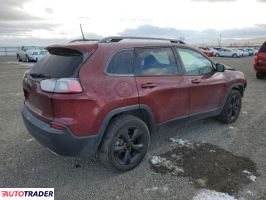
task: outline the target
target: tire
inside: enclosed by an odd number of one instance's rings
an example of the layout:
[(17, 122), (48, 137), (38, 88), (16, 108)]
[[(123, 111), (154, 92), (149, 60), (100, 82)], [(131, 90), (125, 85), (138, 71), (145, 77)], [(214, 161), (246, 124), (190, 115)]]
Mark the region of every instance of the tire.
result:
[(146, 124), (140, 119), (134, 116), (130, 115), (121, 115), (112, 120), (107, 130), (106, 135), (103, 140), (102, 144), (100, 148), (99, 157), (101, 162), (108, 168), (114, 169), (120, 171), (126, 171), (130, 170), (134, 168), (142, 161), (145, 156), (149, 146), (150, 140), (150, 135), (149, 130)]
[(238, 56), (235, 54), (233, 54), (232, 57), (235, 58)]
[(17, 53), (17, 61), (22, 61), (19, 55)]
[(256, 78), (259, 79), (264, 79), (265, 78), (265, 74), (261, 73), (262, 72), (257, 72), (256, 74)]
[(239, 115), (241, 108), (242, 98), (240, 92), (237, 90), (233, 89), (230, 93), (228, 97), (221, 113), (218, 117), (221, 121), (227, 124), (228, 124), (232, 123), (236, 121)]
[(26, 54), (26, 62), (30, 62), (30, 60), (28, 56)]

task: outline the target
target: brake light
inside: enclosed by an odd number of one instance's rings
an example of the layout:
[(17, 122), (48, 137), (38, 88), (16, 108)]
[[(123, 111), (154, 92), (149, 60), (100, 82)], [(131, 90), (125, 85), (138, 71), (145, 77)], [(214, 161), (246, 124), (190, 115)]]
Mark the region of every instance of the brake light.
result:
[(256, 65), (262, 63), (263, 61), (262, 56), (261, 58), (260, 53), (257, 53), (255, 57), (254, 61)]
[(78, 79), (70, 78), (63, 78), (59, 79), (46, 79), (41, 81), (40, 84), (42, 90), (46, 92), (61, 93), (78, 93), (82, 92), (82, 88)]

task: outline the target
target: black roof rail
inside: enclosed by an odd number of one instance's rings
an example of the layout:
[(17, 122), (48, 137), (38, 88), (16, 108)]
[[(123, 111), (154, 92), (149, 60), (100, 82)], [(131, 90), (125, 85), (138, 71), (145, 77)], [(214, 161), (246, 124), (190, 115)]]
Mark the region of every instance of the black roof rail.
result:
[(94, 41), (98, 42), (100, 40), (98, 39), (76, 39), (69, 42), (70, 43), (77, 42), (90, 41)]
[(129, 37), (117, 36), (113, 36), (111, 37), (107, 37), (100, 40), (99, 39), (99, 43), (104, 43), (119, 42), (124, 39), (131, 39), (135, 40), (133, 39), (139, 40), (137, 39), (146, 40), (155, 40), (164, 41), (168, 41), (172, 43), (175, 43), (184, 44), (186, 43), (180, 40), (171, 39), (161, 38), (145, 37)]

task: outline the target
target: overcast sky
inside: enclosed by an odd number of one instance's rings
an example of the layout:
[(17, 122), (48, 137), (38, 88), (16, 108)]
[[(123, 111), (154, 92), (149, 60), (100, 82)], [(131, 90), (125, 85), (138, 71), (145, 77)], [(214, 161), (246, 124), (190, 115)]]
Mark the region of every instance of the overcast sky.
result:
[(221, 32), (224, 38), (241, 38), (266, 37), (266, 20), (265, 16), (266, 8), (266, 0), (156, 0), (94, 0), (77, 0), (73, 1), (61, 0), (0, 0), (1, 5), (0, 10), (0, 46), (7, 45), (18, 45), (34, 43), (46, 45), (54, 43), (63, 42), (80, 37), (80, 33), (79, 24), (82, 24), (86, 37), (101, 37), (113, 35), (144, 36), (182, 38), (193, 41), (197, 41), (201, 40), (206, 41), (216, 39)]

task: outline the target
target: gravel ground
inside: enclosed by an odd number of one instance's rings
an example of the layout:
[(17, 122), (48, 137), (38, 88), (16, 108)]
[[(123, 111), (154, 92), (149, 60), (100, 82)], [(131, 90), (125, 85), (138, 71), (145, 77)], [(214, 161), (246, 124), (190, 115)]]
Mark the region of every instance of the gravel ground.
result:
[[(236, 68), (244, 72), (248, 82), (239, 119), (234, 124), (225, 125), (214, 119), (205, 119), (183, 127), (171, 125), (160, 128), (159, 132), (153, 135), (149, 152), (144, 161), (135, 169), (126, 173), (118, 173), (108, 170), (95, 158), (85, 160), (56, 156), (38, 144), (27, 132), (24, 126), (19, 112), (23, 102), (23, 95), (21, 85), (21, 79), (23, 74), (32, 64), (16, 62), (13, 57), (0, 57), (0, 165), (0, 187), (54, 187), (56, 199), (157, 199), (171, 199), (190, 200), (198, 194), (202, 188), (208, 189), (204, 179), (199, 179), (200, 188), (195, 186), (195, 183), (191, 177), (198, 177), (191, 171), (188, 176), (168, 173), (161, 173), (154, 170), (149, 161), (153, 156), (166, 155), (173, 151), (173, 145), (169, 138), (173, 137), (187, 140), (193, 143), (205, 144), (231, 158), (237, 157), (248, 161), (252, 165), (252, 169), (256, 177), (250, 181), (238, 182), (237, 192), (231, 193), (238, 199), (266, 199), (266, 132), (266, 94), (265, 90), (266, 80), (257, 80), (252, 67), (253, 57), (236, 59), (228, 58), (213, 58), (218, 61)], [(223, 179), (231, 179), (230, 174)], [(198, 153), (200, 157), (204, 152)]]

